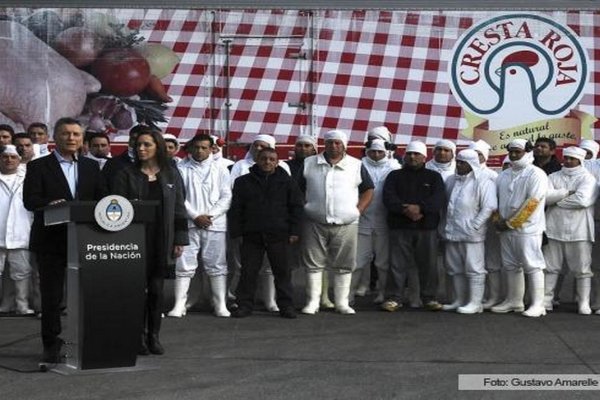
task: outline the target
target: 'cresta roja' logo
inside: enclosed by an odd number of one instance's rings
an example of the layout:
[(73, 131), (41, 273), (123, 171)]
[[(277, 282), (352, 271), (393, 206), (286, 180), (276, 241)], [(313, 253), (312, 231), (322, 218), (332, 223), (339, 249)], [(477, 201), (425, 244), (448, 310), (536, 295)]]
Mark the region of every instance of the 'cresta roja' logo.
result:
[(493, 18), (471, 28), (461, 36), (454, 47), (452, 61), (449, 66), (450, 86), (456, 99), (466, 111), (486, 120), (488, 129), (499, 130), (566, 116), (583, 96), (589, 73), (587, 53), (572, 30), (546, 17), (533, 14), (511, 14)]

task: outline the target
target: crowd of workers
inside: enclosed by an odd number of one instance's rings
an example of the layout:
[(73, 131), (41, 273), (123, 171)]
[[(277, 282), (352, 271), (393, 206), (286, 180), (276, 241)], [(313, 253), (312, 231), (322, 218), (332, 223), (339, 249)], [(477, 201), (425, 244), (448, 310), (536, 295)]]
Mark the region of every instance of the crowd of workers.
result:
[[(71, 200), (98, 200), (108, 194), (120, 194), (130, 199), (158, 200), (155, 222), (147, 225), (146, 303), (139, 354), (163, 354), (159, 334), (162, 316), (183, 318), (187, 313), (190, 283), (200, 265), (210, 285), (211, 303), (216, 317), (250, 317), (259, 297), (266, 309), (288, 319), (298, 317), (293, 298), (292, 269), (303, 268), (306, 272), (306, 301), (300, 312), (309, 315), (329, 307), (342, 314), (354, 314), (355, 296), (363, 296), (375, 280), (374, 301), (380, 309), (393, 313), (407, 302), (411, 307), (474, 314), (487, 310), (496, 313), (520, 312), (527, 317), (542, 317), (556, 305), (555, 296), (567, 271), (574, 275), (579, 314), (600, 314), (600, 286), (592, 273), (595, 232), (594, 208), (598, 194), (600, 160), (596, 159), (600, 145), (591, 139), (563, 149), (561, 163), (555, 155), (556, 145), (552, 139), (540, 137), (534, 144), (519, 138), (510, 141), (503, 171), (495, 171), (486, 165), (491, 147), (481, 139), (459, 151), (451, 140), (438, 140), (429, 161), (425, 142), (411, 141), (400, 159), (391, 133), (384, 125), (369, 130), (362, 160), (348, 154), (348, 135), (340, 129), (323, 134), (323, 151), (319, 152), (316, 137), (298, 136), (292, 160), (279, 160), (273, 135), (256, 135), (245, 157), (235, 163), (222, 156), (222, 140), (203, 130), (184, 144), (185, 158), (176, 157), (181, 147), (176, 137), (140, 124), (130, 130), (128, 149), (114, 158), (110, 153), (110, 138), (104, 133), (85, 132), (79, 121), (63, 117), (54, 126), (55, 149), (48, 150), (48, 128), (42, 123), (31, 124), (27, 132), (15, 133), (9, 125), (0, 125), (0, 266), (1, 313), (41, 314), (44, 362), (60, 362), (62, 345), (60, 316), (63, 309), (66, 256), (66, 227), (43, 225), (43, 207)], [(163, 279), (174, 279), (174, 307), (164, 310)], [(440, 271), (446, 274), (450, 289), (443, 305), (440, 295)], [(329, 297), (330, 283), (333, 288), (333, 303)]]

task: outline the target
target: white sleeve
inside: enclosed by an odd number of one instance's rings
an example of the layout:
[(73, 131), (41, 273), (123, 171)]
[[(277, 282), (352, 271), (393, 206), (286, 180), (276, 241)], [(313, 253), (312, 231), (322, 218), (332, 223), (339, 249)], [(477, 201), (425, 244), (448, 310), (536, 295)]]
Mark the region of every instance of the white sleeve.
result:
[(596, 180), (591, 176), (586, 176), (577, 187), (575, 193), (568, 196), (557, 202), (557, 206), (567, 209), (580, 209), (590, 207), (595, 203), (597, 196), (597, 187)]
[(220, 167), (218, 168), (219, 174), (219, 200), (211, 208), (208, 213), (208, 214), (214, 218), (216, 218), (226, 213), (230, 207), (232, 195), (232, 185), (230, 176), (229, 172), (226, 168)]

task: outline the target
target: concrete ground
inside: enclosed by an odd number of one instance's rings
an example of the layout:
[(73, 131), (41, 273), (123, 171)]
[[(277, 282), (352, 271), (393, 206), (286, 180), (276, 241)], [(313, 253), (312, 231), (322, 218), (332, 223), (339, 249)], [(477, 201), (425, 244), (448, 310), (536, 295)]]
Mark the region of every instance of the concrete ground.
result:
[(38, 320), (34, 318), (0, 318), (0, 400), (23, 399), (249, 399), (445, 399), (598, 398), (599, 391), (458, 391), (458, 374), (600, 374), (600, 316), (578, 316), (574, 304), (567, 304), (544, 318), (530, 319), (515, 314), (503, 315), (484, 314), (469, 316), (446, 312), (430, 312), (406, 309), (393, 313), (381, 312), (372, 305), (372, 296), (358, 300), (356, 316), (344, 316), (331, 312), (322, 312), (314, 316), (301, 315), (295, 320), (284, 320), (277, 315), (261, 311), (246, 319), (226, 319), (213, 317), (207, 311), (189, 314), (185, 319), (165, 319), (161, 335), (167, 354), (140, 358), (140, 364), (147, 369), (132, 372), (89, 373), (69, 376), (35, 372), (41, 349)]
[[(247, 319), (217, 318), (210, 315), (208, 305), (200, 299), (198, 310), (183, 319), (166, 318), (163, 322), (161, 340), (166, 349), (166, 355), (138, 358), (141, 370), (130, 372), (87, 373), (69, 376), (37, 372), (37, 362), (41, 354), (40, 323), (36, 318), (0, 317), (0, 400), (109, 399), (241, 399), (245, 400), (288, 399), (496, 399), (598, 399), (599, 391), (458, 391), (458, 374), (600, 374), (600, 316), (579, 316), (573, 303), (564, 304), (557, 310), (544, 318), (530, 319), (517, 314), (499, 315), (488, 313), (469, 316), (448, 312), (429, 312), (407, 308), (391, 313), (381, 311), (372, 304), (372, 295), (357, 299), (357, 314), (349, 317), (325, 310), (314, 316), (299, 315), (297, 320), (287, 320), (261, 310)], [(295, 273), (296, 303), (299, 308), (304, 302), (302, 273)], [(172, 286), (168, 284), (165, 291), (172, 294)]]

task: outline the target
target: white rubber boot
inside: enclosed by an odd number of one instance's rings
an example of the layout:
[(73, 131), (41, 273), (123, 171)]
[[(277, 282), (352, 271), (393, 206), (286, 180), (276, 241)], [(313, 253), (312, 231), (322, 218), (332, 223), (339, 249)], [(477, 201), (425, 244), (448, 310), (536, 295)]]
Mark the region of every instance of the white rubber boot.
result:
[(466, 305), (458, 308), (456, 312), (463, 314), (472, 314), (479, 313), (483, 312), (483, 307), (482, 303), (483, 297), (485, 290), (485, 280), (486, 278), (484, 274), (469, 277), (470, 302)]
[(324, 309), (333, 309), (336, 305), (329, 299), (329, 272), (325, 270), (322, 273), (322, 284), (320, 296), (321, 296), (320, 307)]
[(491, 271), (487, 273), (488, 294), (487, 299), (482, 305), (484, 310), (487, 310), (500, 303), (501, 301), (501, 280), (502, 276), (500, 271)]
[(336, 311), (342, 314), (350, 315), (356, 313), (354, 309), (349, 306), (349, 300), (348, 300), (350, 289), (352, 274), (350, 273), (335, 273), (334, 278), (334, 291), (335, 307)]
[(576, 284), (578, 299), (578, 313), (582, 315), (590, 315), (592, 312), (590, 305), (591, 282), (591, 278), (581, 278), (576, 280)]
[[(450, 304), (446, 304), (442, 306), (442, 310), (447, 311), (453, 311), (466, 304), (467, 292), (467, 277), (463, 274), (456, 274), (451, 277), (451, 279), (453, 283), (454, 301)], [(449, 274), (448, 277), (450, 278)]]
[(168, 312), (166, 316), (172, 317), (181, 318), (186, 315), (187, 310), (186, 308), (186, 304), (191, 278), (189, 277), (176, 277), (174, 284), (174, 293), (175, 303), (173, 309)]
[(511, 271), (506, 271), (505, 277), (506, 275), (507, 290), (506, 299), (501, 303), (495, 306), (491, 307), (491, 311), (495, 313), (522, 312), (524, 309), (523, 299), (525, 290), (524, 276), (522, 270), (513, 270)]
[(280, 312), (276, 302), (276, 292), (275, 288), (274, 277), (272, 273), (263, 274), (262, 279), (263, 277), (263, 285), (262, 289), (263, 301), (266, 309), (270, 312)]
[(542, 270), (536, 270), (536, 271), (528, 275), (528, 284), (530, 295), (531, 303), (528, 309), (521, 314), (528, 317), (538, 317), (546, 315), (546, 310), (544, 307), (544, 297), (545, 293), (544, 288), (544, 274)]
[(307, 303), (305, 307), (301, 310), (302, 313), (307, 314), (316, 314), (319, 310), (319, 305), (320, 301), (323, 277), (324, 271), (320, 271), (318, 272), (308, 272), (306, 279), (306, 289)]
[(545, 272), (544, 281), (545, 290), (544, 299), (544, 306), (547, 311), (552, 311), (553, 309), (554, 290), (559, 276), (558, 274), (554, 273)]
[(35, 314), (33, 310), (29, 308), (29, 278), (20, 280), (14, 281), (15, 289), (15, 295), (16, 313), (20, 315), (30, 315)]
[(212, 296), (211, 297), (213, 306), (214, 314), (218, 317), (230, 317), (230, 313), (226, 306), (227, 280), (227, 275), (217, 275), (215, 276), (209, 276)]

